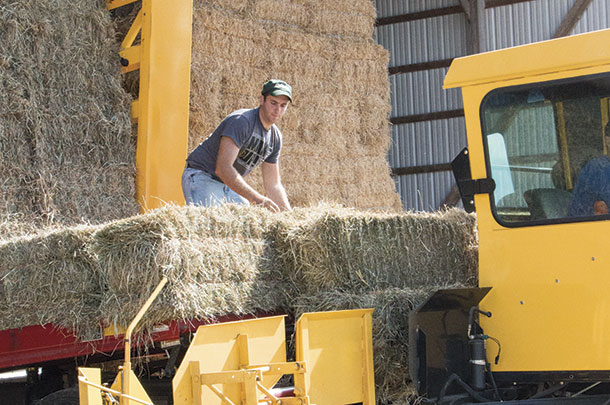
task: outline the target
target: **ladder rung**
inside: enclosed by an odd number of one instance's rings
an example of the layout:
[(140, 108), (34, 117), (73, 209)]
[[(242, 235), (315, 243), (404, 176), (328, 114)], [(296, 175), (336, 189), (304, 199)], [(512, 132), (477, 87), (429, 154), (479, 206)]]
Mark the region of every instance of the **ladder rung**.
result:
[(109, 10), (117, 8), (137, 1), (139, 0), (107, 0), (107, 9)]

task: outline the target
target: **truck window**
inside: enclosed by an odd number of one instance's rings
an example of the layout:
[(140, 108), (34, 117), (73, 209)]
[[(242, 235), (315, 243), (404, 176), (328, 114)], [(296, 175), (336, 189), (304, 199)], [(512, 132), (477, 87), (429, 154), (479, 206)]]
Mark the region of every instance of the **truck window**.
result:
[(494, 179), (496, 187), (491, 199), (494, 214), (500, 223), (511, 226), (579, 218), (590, 218), (600, 214), (607, 214), (610, 203), (610, 159), (607, 155), (610, 146), (605, 143), (606, 125), (610, 141), (610, 109), (608, 100), (610, 96), (610, 75), (605, 74), (515, 87), (497, 89), (486, 95), (481, 108), (481, 116), (488, 172), (488, 176)]

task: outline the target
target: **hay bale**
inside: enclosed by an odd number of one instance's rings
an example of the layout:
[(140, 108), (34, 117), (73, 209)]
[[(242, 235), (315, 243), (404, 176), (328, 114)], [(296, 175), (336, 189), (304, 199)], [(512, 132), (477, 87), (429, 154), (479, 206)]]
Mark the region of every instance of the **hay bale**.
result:
[(229, 314), (235, 315), (283, 311), (288, 307), (281, 268), (277, 265), (269, 234), (271, 214), (262, 208), (222, 206), (207, 209), (192, 207), (169, 207), (146, 214), (97, 226), (68, 228), (10, 240), (0, 243), (0, 280), (2, 287), (0, 298), (1, 329), (48, 323), (71, 330), (80, 337), (92, 337), (99, 331), (98, 324), (127, 326), (164, 275), (169, 279), (168, 285), (141, 323), (139, 330), (149, 329), (155, 323), (176, 319), (212, 318)]
[(98, 323), (101, 298), (101, 290), (95, 270), (85, 248), (95, 228), (82, 226), (21, 238), (17, 238), (0, 244), (0, 329), (18, 328), (29, 325), (44, 325), (48, 323), (74, 331), (78, 336), (89, 337), (94, 336), (99, 332)]
[(288, 244), (278, 249), (284, 252), (290, 252), (283, 257), (287, 266), (294, 269), (292, 276), (295, 283), (303, 286), (301, 293), (314, 293), (321, 290), (366, 291), (395, 287), (402, 288), (419, 288), (427, 286), (458, 283), (465, 284), (476, 284), (476, 241), (474, 233), (475, 217), (457, 209), (435, 213), (413, 213), (395, 214), (366, 212), (340, 208), (318, 210), (299, 224), (286, 227), (282, 240), (277, 243)]
[(137, 214), (137, 205), (133, 199), (135, 153), (131, 136), (129, 109), (130, 100), (121, 87), (115, 35), (109, 15), (102, 2), (60, 2), (45, 0), (19, 0), (0, 7), (0, 47), (3, 51), (0, 57), (0, 134), (0, 166), (3, 176), (0, 192), (1, 222), (13, 223), (12, 233), (29, 232), (41, 226), (104, 221)]
[(107, 286), (102, 305), (112, 317), (106, 322), (125, 325), (165, 274), (169, 282), (160, 299), (151, 309), (143, 325), (145, 327), (165, 319), (211, 318), (228, 314), (238, 315), (281, 310), (287, 305), (283, 298), (283, 277), (274, 266), (274, 252), (268, 241), (271, 215), (264, 208), (229, 206), (207, 208), (191, 207), (168, 207), (143, 215), (112, 223), (96, 232), (87, 248)]
[[(274, 215), (261, 208), (225, 205), (218, 207), (167, 207), (145, 214), (96, 226), (69, 228), (0, 242), (0, 278), (4, 290), (1, 298), (4, 328), (25, 326), (34, 320), (38, 323), (53, 322), (79, 331), (87, 328), (86, 322), (127, 325), (163, 276), (170, 280), (160, 300), (146, 317), (143, 328), (168, 319), (184, 319), (259, 312), (290, 311), (293, 297), (334, 290), (362, 293), (396, 287), (417, 288), (455, 283), (473, 283), (470, 252), (472, 239), (472, 216), (454, 211), (433, 215), (408, 214), (384, 215), (325, 205)], [(70, 308), (76, 308), (87, 315), (76, 320)], [(70, 276), (80, 280), (72, 286)], [(53, 305), (45, 305), (53, 296)], [(45, 293), (33, 294), (40, 289)]]

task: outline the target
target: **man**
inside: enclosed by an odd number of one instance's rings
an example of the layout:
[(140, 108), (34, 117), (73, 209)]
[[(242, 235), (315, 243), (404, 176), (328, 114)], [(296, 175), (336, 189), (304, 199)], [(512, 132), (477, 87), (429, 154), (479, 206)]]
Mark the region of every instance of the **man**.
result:
[(609, 213), (608, 207), (610, 204), (610, 158), (607, 156), (602, 156), (593, 159), (584, 166), (580, 173), (575, 187), (573, 191), (573, 199), (568, 211), (568, 216), (584, 216), (603, 215)]
[[(573, 193), (573, 198), (568, 211), (568, 216), (582, 216), (605, 215), (609, 214), (610, 198), (610, 157), (603, 155), (590, 160), (583, 168), (580, 172)], [(606, 124), (604, 140), (605, 142), (604, 149), (606, 154), (610, 149), (610, 123)]]
[[(260, 205), (274, 212), (291, 209), (290, 204), (280, 178), (279, 160), (282, 143), (282, 135), (275, 123), (281, 119), (292, 100), (292, 88), (286, 82), (276, 79), (265, 82), (262, 89), (259, 108), (238, 110), (227, 116), (207, 139), (194, 149), (187, 159), (187, 164), (182, 176), (182, 187), (187, 204), (194, 204), (206, 206), (216, 205), (225, 202)], [(265, 194), (261, 194), (244, 181), (244, 177), (261, 164)]]

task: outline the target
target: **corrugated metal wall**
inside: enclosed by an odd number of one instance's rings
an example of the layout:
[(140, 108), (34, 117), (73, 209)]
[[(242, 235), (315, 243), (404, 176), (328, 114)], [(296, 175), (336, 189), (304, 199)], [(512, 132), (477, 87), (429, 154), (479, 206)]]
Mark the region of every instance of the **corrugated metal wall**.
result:
[[(406, 210), (435, 210), (441, 205), (454, 186), (453, 176), (450, 172), (437, 167), (450, 162), (466, 144), (465, 124), (462, 117), (423, 120), (421, 116), (417, 121), (392, 125), (392, 145), (388, 156), (391, 168), (413, 168), (436, 165), (438, 171), (401, 175), (396, 175), (396, 185)], [(467, 21), (464, 13), (457, 13), (379, 26), (375, 29), (376, 40), (390, 52), (390, 68), (400, 66), (439, 61), (467, 55)], [(486, 50), (493, 50), (550, 39), (577, 0), (533, 0), (508, 5), (486, 8), (482, 47)], [(442, 84), (448, 68), (441, 67), (394, 74), (390, 76), (392, 110), (391, 118), (458, 110), (462, 108), (460, 89), (442, 90)], [(380, 18), (460, 6), (460, 0), (373, 0)], [(610, 27), (610, 0), (593, 0), (573, 29), (570, 34), (576, 34)]]

